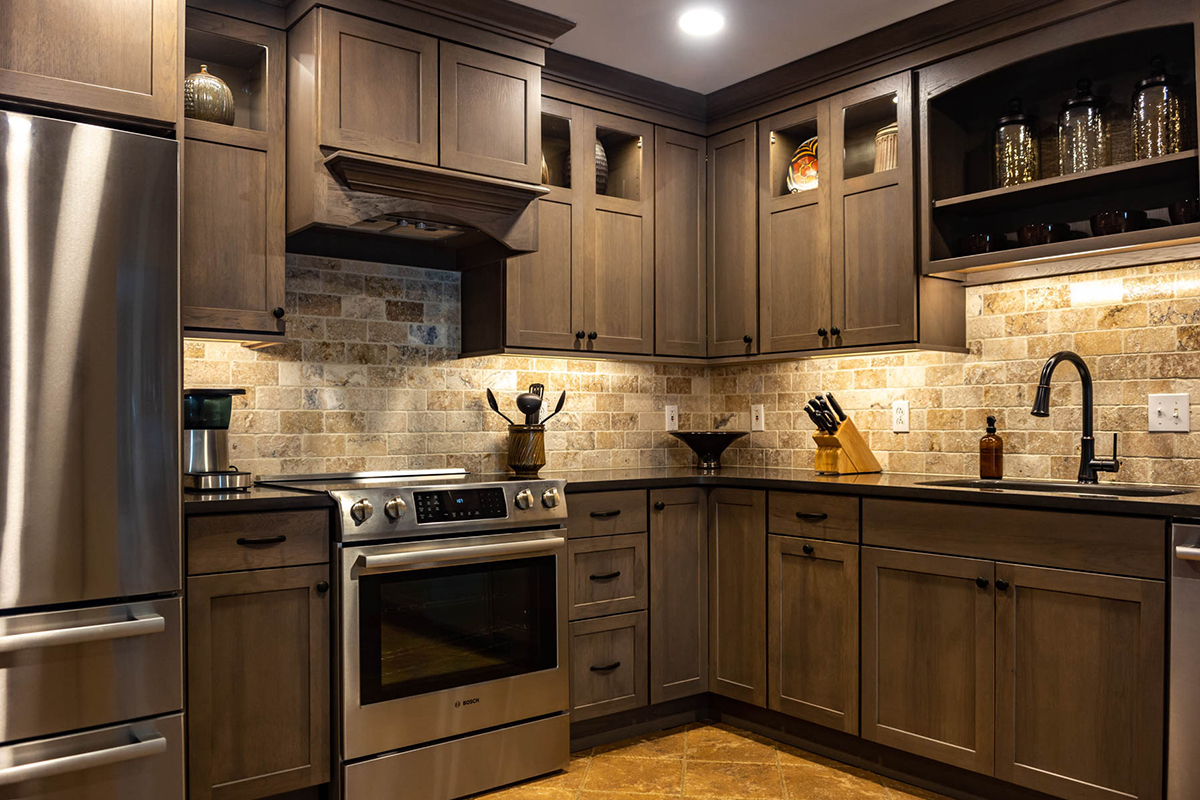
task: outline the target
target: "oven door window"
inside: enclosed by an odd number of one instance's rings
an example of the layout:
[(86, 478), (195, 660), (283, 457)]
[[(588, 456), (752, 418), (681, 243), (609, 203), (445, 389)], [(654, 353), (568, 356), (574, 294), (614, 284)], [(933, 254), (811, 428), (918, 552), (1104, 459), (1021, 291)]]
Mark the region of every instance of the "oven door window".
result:
[(364, 705), (550, 669), (557, 666), (556, 556), (528, 558), (364, 576), (360, 580), (360, 703)]

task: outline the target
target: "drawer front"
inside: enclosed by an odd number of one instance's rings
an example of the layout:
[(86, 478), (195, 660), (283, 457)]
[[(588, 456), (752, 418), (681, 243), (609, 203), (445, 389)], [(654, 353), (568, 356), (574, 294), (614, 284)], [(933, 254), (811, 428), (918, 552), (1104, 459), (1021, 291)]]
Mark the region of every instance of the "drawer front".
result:
[(647, 611), (573, 622), (570, 626), (571, 681), (570, 686), (572, 722), (645, 706), (648, 702), (648, 636)]
[(569, 511), (568, 536), (572, 538), (595, 536), (606, 536), (647, 531), (647, 495), (643, 489), (570, 495), (567, 503)]
[(1165, 520), (928, 502), (863, 498), (863, 544), (1025, 564), (1163, 580), (1166, 574), (1167, 526)]
[(188, 540), (187, 570), (189, 575), (324, 563), (329, 561), (330, 535), (328, 510), (312, 510), (243, 514), (225, 514), (190, 517), (187, 522)]
[(859, 497), (772, 491), (768, 493), (768, 529), (769, 533), (819, 539), (850, 542), (859, 542)]
[(648, 549), (647, 535), (643, 533), (572, 540), (569, 544), (570, 619), (575, 620), (648, 609), (647, 555)]
[(26, 742), (0, 748), (0, 798), (7, 800), (99, 800), (125, 799), (184, 800), (184, 742), (182, 713), (63, 736)]
[(86, 609), (0, 617), (0, 686), (5, 687), (0, 699), (0, 742), (50, 735), (59, 732), (177, 711), (183, 707), (181, 600), (176, 598), (149, 602), (139, 602)]

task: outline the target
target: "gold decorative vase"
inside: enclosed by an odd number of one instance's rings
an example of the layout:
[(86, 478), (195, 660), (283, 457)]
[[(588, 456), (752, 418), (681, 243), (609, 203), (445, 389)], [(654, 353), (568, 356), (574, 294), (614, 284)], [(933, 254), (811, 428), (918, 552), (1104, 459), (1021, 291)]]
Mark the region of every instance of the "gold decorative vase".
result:
[(206, 65), (201, 65), (199, 73), (194, 73), (186, 77), (184, 83), (184, 105), (185, 117), (233, 126), (235, 119), (235, 106), (233, 93), (224, 81), (218, 77), (209, 73)]
[(541, 424), (534, 425), (509, 425), (508, 465), (519, 477), (535, 477), (546, 462), (544, 441), (545, 437), (545, 426)]

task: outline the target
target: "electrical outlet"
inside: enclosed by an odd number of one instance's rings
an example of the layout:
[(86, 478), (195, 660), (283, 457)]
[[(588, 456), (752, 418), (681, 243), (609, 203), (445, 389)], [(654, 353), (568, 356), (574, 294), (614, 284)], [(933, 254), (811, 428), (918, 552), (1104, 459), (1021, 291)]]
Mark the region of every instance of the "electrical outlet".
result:
[(906, 433), (910, 432), (909, 402), (906, 400), (895, 400), (892, 405), (892, 422), (893, 432), (898, 433)]
[(667, 431), (674, 431), (678, 430), (678, 405), (665, 405), (665, 423)]
[(1175, 394), (1150, 394), (1148, 406), (1148, 431), (1153, 432), (1190, 432), (1189, 410), (1190, 396), (1185, 392)]
[(764, 431), (764, 405), (760, 404), (751, 405), (751, 431)]

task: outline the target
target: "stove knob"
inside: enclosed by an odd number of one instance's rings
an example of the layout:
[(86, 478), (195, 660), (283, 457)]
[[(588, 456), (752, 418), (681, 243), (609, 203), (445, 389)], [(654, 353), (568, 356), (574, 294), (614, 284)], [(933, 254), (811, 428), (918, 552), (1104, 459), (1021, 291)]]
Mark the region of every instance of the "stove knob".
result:
[(373, 513), (373, 505), (366, 499), (361, 499), (353, 504), (351, 508), (351, 515), (357, 524), (361, 524), (371, 517)]
[(406, 503), (402, 498), (397, 496), (387, 501), (385, 505), (385, 513), (388, 518), (393, 521), (399, 520), (405, 513), (407, 508)]
[(528, 510), (532, 507), (534, 500), (532, 492), (528, 489), (523, 489), (515, 495), (515, 505), (520, 510)]
[(557, 488), (552, 487), (546, 490), (542, 495), (542, 502), (543, 506), (549, 509), (555, 508), (559, 505), (560, 499), (560, 494)]

